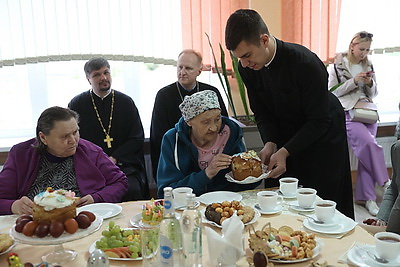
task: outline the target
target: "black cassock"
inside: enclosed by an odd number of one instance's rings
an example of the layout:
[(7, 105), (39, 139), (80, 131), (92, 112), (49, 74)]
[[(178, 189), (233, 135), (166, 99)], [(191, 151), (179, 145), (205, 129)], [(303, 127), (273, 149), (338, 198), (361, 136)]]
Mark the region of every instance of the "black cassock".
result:
[[(92, 103), (90, 91), (84, 92), (74, 97), (68, 105), (69, 108), (77, 112), (80, 116), (80, 120), (79, 124), (81, 137), (94, 143), (103, 148), (104, 152), (108, 155), (117, 159), (117, 164), (120, 168), (128, 177), (129, 189), (122, 201), (145, 199), (149, 199), (149, 189), (145, 169), (143, 148), (144, 138), (144, 132), (138, 110), (133, 100), (128, 96), (118, 91), (114, 90), (115, 94), (114, 110), (112, 116), (112, 120), (110, 136), (113, 140), (110, 148), (104, 140), (106, 136), (101, 126)], [(104, 127), (107, 133), (110, 117), (112, 97), (112, 93), (103, 99), (93, 93), (92, 95)]]
[[(299, 184), (316, 189), (319, 196), (324, 199), (334, 200), (337, 204), (337, 209), (350, 218), (354, 218), (352, 187), (344, 112), (339, 100), (327, 90), (328, 75), (325, 66), (315, 54), (302, 46), (277, 40), (277, 49), (275, 57), (269, 65), (259, 70), (253, 70), (239, 66), (240, 72), (247, 88), (250, 104), (255, 116), (260, 133), (264, 144), (270, 141), (276, 143), (278, 148), (285, 147), (291, 155), (287, 159), (287, 171), (281, 177), (293, 176), (299, 179)], [(278, 179), (266, 179), (266, 186), (278, 186)]]

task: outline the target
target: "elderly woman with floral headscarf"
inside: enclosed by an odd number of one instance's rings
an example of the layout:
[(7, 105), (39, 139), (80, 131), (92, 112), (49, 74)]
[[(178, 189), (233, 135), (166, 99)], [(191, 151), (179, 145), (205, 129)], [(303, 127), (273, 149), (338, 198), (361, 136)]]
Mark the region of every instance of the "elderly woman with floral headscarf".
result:
[(181, 111), (182, 116), (178, 123), (164, 135), (161, 148), (161, 153), (157, 172), (158, 192), (158, 197), (163, 197), (163, 189), (168, 186), (175, 188), (184, 186), (192, 188), (194, 193), (198, 196), (206, 192), (222, 190), (235, 191), (241, 191), (255, 188), (259, 183), (247, 184), (239, 184), (228, 182), (224, 175), (230, 171), (232, 155), (245, 151), (245, 147), (242, 138), (242, 131), (240, 127), (228, 118), (221, 116), (221, 111), (217, 96), (215, 92), (209, 90), (205, 90), (186, 97), (179, 107)]

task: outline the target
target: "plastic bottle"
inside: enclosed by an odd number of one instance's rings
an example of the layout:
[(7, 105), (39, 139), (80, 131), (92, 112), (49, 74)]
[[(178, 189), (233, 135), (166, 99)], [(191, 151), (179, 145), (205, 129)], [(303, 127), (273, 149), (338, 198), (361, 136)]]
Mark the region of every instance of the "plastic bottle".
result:
[(161, 266), (171, 266), (180, 267), (184, 266), (183, 259), (182, 233), (179, 221), (175, 218), (175, 212), (173, 203), (172, 190), (171, 186), (164, 188), (164, 216), (160, 224), (160, 250)]
[(195, 205), (195, 194), (187, 194), (187, 208), (183, 212), (181, 219), (181, 223), (183, 239), (183, 250), (185, 265), (185, 267), (198, 267), (202, 266), (202, 221), (200, 212), (197, 209)]

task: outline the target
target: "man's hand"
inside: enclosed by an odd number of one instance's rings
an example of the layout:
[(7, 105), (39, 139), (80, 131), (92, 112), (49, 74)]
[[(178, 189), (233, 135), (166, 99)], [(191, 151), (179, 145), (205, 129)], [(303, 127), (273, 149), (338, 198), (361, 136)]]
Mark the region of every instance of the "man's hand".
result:
[(87, 195), (85, 196), (80, 198), (77, 202), (77, 207), (82, 206), (94, 203), (94, 200), (92, 196), (91, 195)]
[(211, 179), (216, 176), (219, 171), (223, 169), (225, 169), (229, 167), (232, 161), (232, 157), (228, 155), (224, 154), (218, 154), (214, 156), (209, 165), (205, 170), (205, 172), (208, 178)]
[(280, 176), (282, 174), (286, 172), (286, 160), (289, 155), (289, 152), (285, 149), (287, 148), (282, 147), (282, 148), (272, 155), (269, 162), (267, 170), (269, 171), (272, 170), (271, 174), (270, 175), (271, 178), (276, 178)]
[(33, 201), (28, 198), (29, 197), (23, 196), (22, 198), (15, 201), (13, 203), (11, 207), (11, 210), (13, 214), (20, 214), (18, 215), (24, 214), (28, 214), (28, 215), (32, 214)]
[(262, 162), (263, 163), (266, 165), (269, 165), (270, 159), (272, 155), (273, 154), (277, 151), (277, 147), (275, 143), (271, 142), (267, 142), (264, 146), (262, 150), (260, 151), (259, 155)]

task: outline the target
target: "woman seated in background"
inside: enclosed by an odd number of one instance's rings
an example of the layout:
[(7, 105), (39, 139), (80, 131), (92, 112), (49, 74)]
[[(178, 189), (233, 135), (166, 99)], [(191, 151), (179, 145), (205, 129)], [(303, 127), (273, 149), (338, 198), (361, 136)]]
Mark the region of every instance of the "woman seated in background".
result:
[(52, 107), (45, 110), (38, 119), (36, 130), (36, 138), (20, 143), (12, 147), (0, 175), (0, 215), (11, 214), (31, 214), (33, 204), (32, 199), (39, 193), (46, 190), (47, 188), (71, 190), (80, 198), (77, 203), (78, 206), (99, 202), (120, 202), (127, 189), (127, 179), (125, 175), (108, 157), (101, 148), (85, 140), (79, 138), (78, 114), (71, 110), (59, 107)]
[(391, 159), (393, 171), (392, 180), (390, 186), (386, 190), (384, 194), (383, 199), (379, 211), (377, 215), (377, 219), (369, 219), (365, 221), (369, 224), (377, 226), (382, 226), (382, 230), (386, 227), (386, 231), (390, 232), (394, 232), (400, 234), (400, 141), (396, 141), (396, 143), (392, 145), (391, 150)]
[(197, 196), (207, 192), (220, 190), (239, 191), (251, 189), (255, 188), (260, 183), (248, 184), (239, 184), (228, 182), (224, 175), (230, 171), (232, 155), (245, 151), (245, 147), (242, 138), (242, 131), (239, 126), (228, 118), (221, 116), (221, 111), (217, 96), (215, 92), (209, 90), (205, 90), (186, 97), (179, 107), (183, 115), (176, 125), (165, 134), (163, 138), (157, 174), (158, 190), (158, 196), (163, 198), (163, 189), (168, 186), (175, 188), (184, 186), (191, 187)]
[(367, 209), (371, 215), (375, 216), (379, 209), (376, 203), (375, 183), (384, 188), (389, 187), (389, 179), (383, 152), (383, 148), (376, 143), (377, 122), (371, 124), (361, 122), (353, 121), (349, 112), (357, 105), (365, 105), (366, 102), (372, 104), (372, 100), (377, 94), (377, 87), (372, 65), (367, 56), (370, 50), (373, 35), (363, 31), (354, 35), (349, 45), (348, 51), (337, 55), (334, 62), (329, 71), (329, 77), (328, 88), (343, 83), (332, 92), (337, 96), (345, 111), (347, 135), (348, 141), (354, 153), (358, 159), (358, 165), (356, 182), (355, 199), (358, 202), (364, 202)]

